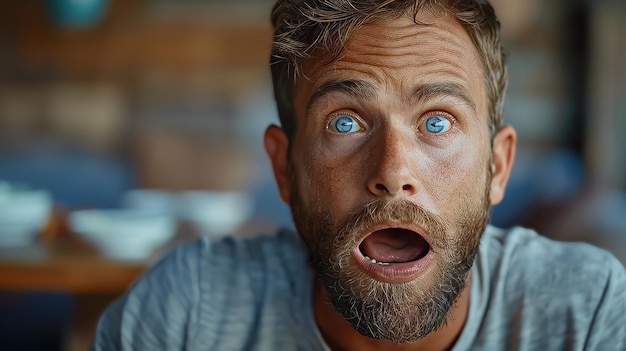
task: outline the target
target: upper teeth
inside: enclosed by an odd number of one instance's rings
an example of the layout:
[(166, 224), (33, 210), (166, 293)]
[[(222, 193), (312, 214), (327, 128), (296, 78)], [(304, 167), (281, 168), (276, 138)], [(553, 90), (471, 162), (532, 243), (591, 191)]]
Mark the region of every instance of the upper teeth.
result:
[(390, 265), (390, 263), (384, 262), (378, 262), (376, 259), (372, 258), (368, 257), (370, 256), (365, 255), (365, 258), (370, 261), (370, 262), (374, 264), (385, 265)]

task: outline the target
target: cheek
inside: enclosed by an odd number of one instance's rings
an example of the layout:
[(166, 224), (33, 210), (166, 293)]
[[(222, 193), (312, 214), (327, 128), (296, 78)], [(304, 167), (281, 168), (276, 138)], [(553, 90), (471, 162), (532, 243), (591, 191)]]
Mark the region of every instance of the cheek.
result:
[(447, 213), (454, 208), (458, 208), (461, 204), (470, 201), (478, 201), (484, 196), (487, 172), (488, 168), (488, 159), (476, 153), (471, 154), (461, 152), (445, 159), (437, 161), (437, 171), (432, 177), (433, 181), (432, 186), (431, 193), (439, 205), (442, 214)]
[(300, 169), (302, 172), (302, 176), (299, 182), (301, 196), (308, 204), (320, 206), (323, 209), (341, 212), (349, 210), (353, 206), (355, 199), (352, 198), (358, 193), (357, 185), (359, 182), (358, 175), (365, 172), (360, 171), (359, 162), (353, 157), (340, 157), (328, 155), (319, 150), (313, 150), (304, 154), (309, 156), (302, 160)]

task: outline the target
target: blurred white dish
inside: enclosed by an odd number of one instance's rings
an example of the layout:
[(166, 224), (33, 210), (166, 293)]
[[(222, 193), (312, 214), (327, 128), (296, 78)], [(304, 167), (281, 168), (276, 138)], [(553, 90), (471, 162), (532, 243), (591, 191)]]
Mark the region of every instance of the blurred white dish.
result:
[(90, 210), (81, 210), (70, 213), (69, 218), (70, 227), (76, 233), (80, 235), (97, 248), (101, 254), (107, 257), (118, 259), (143, 259), (148, 257), (159, 247), (167, 243), (176, 233), (176, 219), (170, 215), (137, 209), (117, 209), (113, 210), (97, 209)]
[(53, 201), (49, 193), (43, 190), (13, 189), (7, 183), (3, 183), (0, 187), (0, 246), (4, 247), (25, 246), (32, 244), (38, 235), (48, 223), (53, 205)]
[(171, 215), (175, 217), (177, 210), (177, 194), (166, 190), (150, 189), (134, 189), (126, 192), (123, 197), (123, 206), (127, 208), (140, 209), (151, 212)]
[(253, 202), (251, 197), (247, 193), (235, 191), (206, 191), (198, 190), (196, 191), (185, 191), (180, 194), (178, 210), (179, 217), (190, 222), (197, 232), (201, 235), (217, 238), (232, 234), (252, 215), (253, 207)]

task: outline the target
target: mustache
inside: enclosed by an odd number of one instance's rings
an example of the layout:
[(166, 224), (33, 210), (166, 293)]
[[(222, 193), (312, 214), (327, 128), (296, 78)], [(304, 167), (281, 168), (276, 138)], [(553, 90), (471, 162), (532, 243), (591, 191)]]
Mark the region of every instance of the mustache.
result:
[(441, 217), (419, 205), (406, 199), (389, 200), (385, 199), (375, 199), (359, 207), (360, 209), (351, 210), (346, 218), (337, 226), (335, 242), (337, 243), (349, 240), (356, 242), (363, 232), (367, 231), (376, 226), (393, 222), (413, 224), (425, 229), (430, 242), (434, 249), (447, 246), (446, 228), (445, 223)]

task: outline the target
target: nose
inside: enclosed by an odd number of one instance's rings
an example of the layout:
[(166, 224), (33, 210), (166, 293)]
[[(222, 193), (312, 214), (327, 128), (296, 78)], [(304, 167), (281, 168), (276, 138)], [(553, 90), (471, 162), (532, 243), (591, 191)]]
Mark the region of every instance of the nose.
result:
[(373, 144), (370, 155), (372, 157), (370, 165), (372, 166), (367, 183), (368, 190), (376, 196), (401, 197), (399, 196), (409, 197), (415, 195), (419, 189), (419, 182), (416, 176), (416, 169), (415, 158), (418, 151), (412, 144), (409, 137), (395, 133), (385, 132)]

